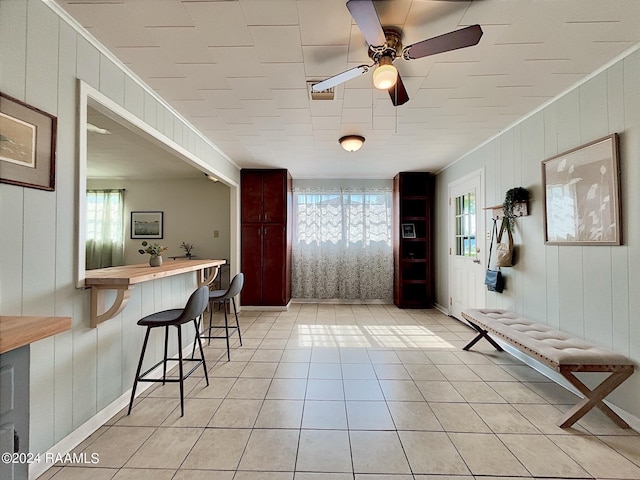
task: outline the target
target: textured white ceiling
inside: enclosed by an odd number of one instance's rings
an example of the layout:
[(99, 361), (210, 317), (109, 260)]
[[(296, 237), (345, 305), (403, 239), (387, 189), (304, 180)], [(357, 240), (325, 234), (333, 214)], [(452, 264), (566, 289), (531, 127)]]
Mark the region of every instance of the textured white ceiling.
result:
[[(395, 60), (411, 100), (394, 109), (387, 93), (374, 90), (368, 73), (337, 87), (334, 101), (310, 101), (306, 82), (317, 81), (368, 62), (366, 43), (342, 0), (100, 0), (56, 0), (67, 12), (241, 167), (287, 167), (295, 178), (389, 178), (399, 171), (441, 169), (640, 41), (640, 0), (497, 0), (455, 1), (433, 0), (382, 0), (374, 2), (382, 25), (401, 27), (406, 45), (479, 22), (485, 33), (477, 46), (412, 61)], [(341, 149), (336, 140), (347, 133), (366, 136), (365, 146), (358, 152), (349, 154)]]

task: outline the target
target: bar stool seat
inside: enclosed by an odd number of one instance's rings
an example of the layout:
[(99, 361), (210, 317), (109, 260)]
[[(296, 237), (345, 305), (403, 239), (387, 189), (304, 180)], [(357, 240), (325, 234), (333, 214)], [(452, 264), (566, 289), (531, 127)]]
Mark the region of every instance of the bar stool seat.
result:
[[(240, 345), (242, 346), (242, 340), (235, 301), (235, 297), (241, 292), (244, 284), (244, 273), (238, 273), (231, 282), (228, 290), (213, 290), (209, 292), (209, 304), (210, 314), (208, 331), (207, 335), (201, 337), (209, 339), (209, 345), (212, 338), (226, 338), (227, 357), (230, 362), (230, 336), (237, 331)], [(224, 325), (213, 325), (213, 303), (220, 303), (224, 312)], [(227, 306), (232, 304), (235, 316), (235, 325), (229, 325), (227, 310)], [(211, 332), (213, 328), (225, 328), (225, 336), (212, 336)]]
[[(198, 323), (208, 303), (209, 293), (207, 286), (202, 286), (193, 292), (183, 309), (172, 309), (154, 313), (139, 320), (137, 324), (147, 328), (135, 377), (127, 416), (131, 413), (138, 382), (161, 382), (164, 386), (165, 382), (180, 382), (181, 416), (184, 416), (184, 380), (192, 374), (202, 364), (207, 386), (209, 385), (206, 363), (199, 332)], [(164, 358), (140, 374), (151, 330), (158, 327), (165, 327), (164, 348)], [(193, 321), (195, 329), (195, 339), (193, 343), (197, 343), (200, 351), (200, 358), (195, 358), (193, 353), (191, 358), (183, 358), (182, 349), (182, 325)], [(177, 328), (178, 343), (178, 359), (168, 357), (168, 345), (169, 329), (172, 325)], [(167, 364), (170, 360), (178, 363), (179, 373), (177, 377), (167, 377)], [(163, 366), (163, 374), (161, 378), (150, 378), (148, 374), (162, 364)], [(196, 364), (185, 374), (183, 364), (188, 361)]]

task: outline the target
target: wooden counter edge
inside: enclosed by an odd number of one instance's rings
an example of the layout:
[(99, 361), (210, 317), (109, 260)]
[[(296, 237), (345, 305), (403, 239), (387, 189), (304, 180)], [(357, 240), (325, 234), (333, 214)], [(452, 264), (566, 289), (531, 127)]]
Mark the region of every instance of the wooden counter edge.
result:
[(35, 342), (42, 339), (70, 330), (72, 327), (72, 317), (38, 316), (0, 316), (0, 354), (10, 351)]
[(85, 284), (86, 287), (101, 286), (115, 289), (140, 283), (191, 272), (211, 268), (218, 268), (227, 262), (224, 260), (177, 260), (173, 261), (168, 261), (159, 267), (150, 267), (146, 264), (127, 265), (95, 270), (86, 271)]

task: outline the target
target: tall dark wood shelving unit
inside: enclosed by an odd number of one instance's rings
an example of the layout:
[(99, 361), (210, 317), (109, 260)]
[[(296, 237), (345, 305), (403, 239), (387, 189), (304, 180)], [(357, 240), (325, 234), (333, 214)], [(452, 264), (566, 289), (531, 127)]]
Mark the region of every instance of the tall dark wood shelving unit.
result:
[(291, 299), (291, 247), (292, 235), (291, 224), (292, 178), (286, 169), (241, 169), (241, 267), (245, 277), (245, 282), (241, 297), (242, 304), (256, 306), (286, 306)]
[[(401, 172), (394, 177), (394, 188), (393, 192), (394, 208), (393, 224), (394, 232), (394, 304), (401, 308), (430, 308), (433, 303), (432, 224), (432, 207), (433, 183), (431, 174), (424, 172)], [(403, 224), (413, 224), (415, 232), (415, 238), (403, 238)]]

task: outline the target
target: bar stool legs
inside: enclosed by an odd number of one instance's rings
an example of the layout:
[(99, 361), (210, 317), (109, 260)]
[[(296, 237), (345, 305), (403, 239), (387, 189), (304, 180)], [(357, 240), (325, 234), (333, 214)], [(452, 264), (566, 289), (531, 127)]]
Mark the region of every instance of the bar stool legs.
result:
[[(181, 325), (176, 325), (177, 329), (178, 345), (178, 359), (174, 359), (168, 358), (168, 348), (169, 326), (164, 327), (165, 332), (164, 341), (164, 358), (140, 375), (150, 333), (152, 326), (148, 326), (146, 332), (133, 386), (127, 416), (131, 413), (135, 396), (136, 389), (139, 382), (160, 382), (164, 385), (168, 382), (178, 382), (180, 390), (181, 412), (181, 416), (184, 416), (184, 380), (202, 364), (207, 387), (209, 383), (208, 375), (205, 358), (200, 336), (198, 330), (198, 323), (195, 318), (193, 322), (196, 329), (196, 336), (195, 340), (198, 346), (200, 353), (200, 358), (194, 358), (193, 353), (191, 358), (183, 358), (182, 347), (182, 334)], [(178, 365), (178, 377), (174, 378), (167, 378), (167, 365), (169, 361), (177, 361)], [(147, 378), (146, 376), (161, 364), (163, 365), (163, 373), (161, 378)], [(184, 361), (193, 361), (198, 363), (192, 369), (185, 374), (184, 369)]]
[[(235, 301), (233, 297), (229, 297), (219, 300), (212, 300), (210, 307), (210, 314), (208, 332), (206, 338), (208, 338), (208, 344), (210, 344), (211, 338), (226, 338), (227, 356), (229, 362), (230, 360), (230, 338), (233, 333), (229, 331), (234, 328), (237, 332), (240, 346), (242, 346), (241, 330), (239, 324)], [(220, 302), (222, 306), (222, 310), (224, 311), (224, 326), (213, 325), (213, 302), (215, 301)], [(227, 305), (233, 304), (235, 319), (235, 325), (229, 325), (227, 310)], [(225, 328), (225, 337), (218, 337), (212, 336), (211, 331), (215, 328)]]
[[(139, 382), (140, 374), (147, 345), (151, 329), (151, 327), (147, 327), (141, 353), (136, 372), (132, 389), (131, 397), (128, 410), (127, 415), (130, 415), (134, 400), (138, 382)], [(165, 368), (165, 377), (166, 375), (166, 366)], [(165, 359), (166, 357), (166, 349), (165, 351)]]
[[(136, 324), (147, 327), (133, 385), (127, 415), (131, 413), (137, 388), (139, 382), (158, 382), (164, 385), (168, 382), (179, 382), (180, 394), (181, 416), (184, 416), (184, 381), (202, 364), (207, 387), (209, 382), (205, 357), (199, 332), (199, 322), (208, 303), (209, 294), (206, 285), (195, 290), (190, 297), (184, 309), (174, 309), (158, 312), (147, 316), (139, 320)], [(151, 330), (157, 327), (164, 327), (164, 350), (163, 358), (141, 374), (142, 368)], [(183, 358), (182, 331), (182, 324), (193, 322), (195, 330), (195, 337), (194, 344), (197, 343), (200, 353), (200, 358), (195, 358), (195, 345), (191, 358)], [(172, 325), (177, 328), (177, 342), (178, 358), (169, 358), (168, 350), (169, 336), (169, 329)], [(178, 377), (167, 377), (167, 365), (169, 361), (178, 361)], [(162, 363), (162, 378), (151, 378), (150, 373), (160, 367)], [(189, 371), (184, 372), (184, 365), (187, 361), (196, 363)]]
[[(230, 362), (230, 337), (232, 333), (230, 329), (236, 330), (238, 334), (240, 344), (242, 347), (242, 340), (235, 300), (235, 296), (241, 292), (244, 282), (244, 273), (238, 273), (231, 282), (228, 290), (215, 290), (209, 292), (209, 304), (210, 312), (208, 332), (207, 337), (210, 345), (211, 338), (226, 338), (227, 358)], [(213, 307), (215, 303), (219, 303), (222, 307), (224, 311), (224, 326), (213, 325)], [(234, 313), (236, 322), (235, 325), (229, 325), (227, 307), (233, 304)], [(225, 328), (225, 336), (215, 337), (211, 335), (212, 328)]]

